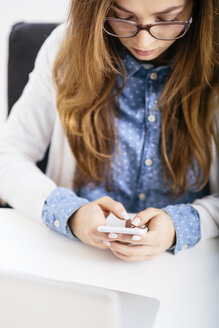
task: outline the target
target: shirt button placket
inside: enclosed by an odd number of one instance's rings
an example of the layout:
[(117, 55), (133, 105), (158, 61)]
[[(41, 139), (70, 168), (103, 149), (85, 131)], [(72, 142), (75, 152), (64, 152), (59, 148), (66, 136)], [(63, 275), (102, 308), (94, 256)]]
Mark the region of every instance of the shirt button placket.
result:
[[(148, 140), (147, 138), (148, 146), (149, 147), (145, 147), (144, 153), (143, 155), (145, 159), (143, 163), (144, 163), (145, 167), (142, 172), (146, 178), (144, 179), (143, 180), (141, 186), (141, 190), (147, 190), (148, 186), (148, 182), (149, 184), (151, 179), (149, 173), (150, 172), (152, 172), (152, 167), (151, 169), (152, 161), (151, 157), (153, 153), (153, 149), (151, 146), (152, 139), (150, 139), (153, 134), (156, 133), (156, 126), (154, 125), (156, 121), (156, 117), (154, 113), (152, 111), (155, 106), (154, 101), (153, 91), (154, 89), (154, 84), (158, 77), (156, 72), (149, 72), (148, 79), (149, 77), (148, 81), (149, 83), (147, 85), (148, 89), (146, 95), (146, 108), (148, 108), (148, 114), (145, 119), (149, 122), (145, 124), (148, 125), (147, 131), (151, 131), (148, 135)], [(138, 197), (140, 201), (146, 200), (145, 199), (147, 194), (143, 193), (139, 193)]]
[[(152, 123), (155, 122), (156, 118), (155, 115), (151, 114), (148, 116), (148, 121)], [(153, 80), (157, 80), (157, 73), (156, 72), (152, 72), (150, 75), (150, 79)]]

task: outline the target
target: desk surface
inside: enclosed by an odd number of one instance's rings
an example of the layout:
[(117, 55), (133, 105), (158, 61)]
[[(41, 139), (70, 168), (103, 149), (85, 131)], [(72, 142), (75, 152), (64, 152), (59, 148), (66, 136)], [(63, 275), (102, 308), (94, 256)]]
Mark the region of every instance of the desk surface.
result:
[(219, 302), (219, 238), (200, 243), (195, 247), (175, 255), (165, 253), (150, 261), (134, 263), (128, 263), (117, 258), (108, 250), (102, 250), (88, 246), (79, 241), (73, 241), (64, 236), (60, 235), (44, 226), (10, 209), (0, 209), (0, 270), (16, 271), (31, 275), (68, 282), (78, 282), (96, 286), (149, 296), (159, 299), (161, 303), (160, 310), (156, 322), (156, 327), (169, 328), (175, 327), (180, 328), (215, 328), (219, 326), (218, 306)]

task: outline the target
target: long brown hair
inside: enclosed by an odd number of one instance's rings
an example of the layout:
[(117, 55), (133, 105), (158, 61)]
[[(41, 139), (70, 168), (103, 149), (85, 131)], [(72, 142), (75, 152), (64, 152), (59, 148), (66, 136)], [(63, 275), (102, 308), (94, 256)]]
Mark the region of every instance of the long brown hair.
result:
[[(53, 75), (57, 90), (57, 106), (62, 124), (77, 163), (78, 171), (74, 181), (75, 187), (80, 187), (90, 181), (97, 185), (104, 179), (108, 185), (110, 173), (110, 162), (115, 152), (117, 141), (117, 132), (115, 128), (115, 109), (114, 100), (121, 92), (125, 85), (126, 73), (121, 59), (116, 51), (116, 47), (112, 39), (104, 34), (102, 26), (105, 17), (113, 1), (105, 0), (72, 0), (68, 18), (67, 33), (56, 59), (54, 66)], [(188, 34), (174, 44), (175, 54), (173, 61), (173, 71), (165, 86), (159, 101), (159, 106), (162, 110), (161, 159), (165, 184), (171, 181), (171, 191), (178, 195), (184, 193), (191, 186), (187, 180), (187, 171), (189, 167), (195, 172), (195, 161), (199, 170), (195, 182), (192, 186), (198, 186), (203, 171), (203, 181), (199, 190), (207, 183), (212, 159), (212, 138), (216, 143), (215, 126), (215, 116), (216, 106), (210, 107), (208, 103), (212, 93), (216, 93), (218, 70), (218, 9), (218, 0), (194, 0), (194, 6), (193, 13), (194, 21)], [(116, 84), (116, 74), (120, 74), (123, 78), (123, 86), (119, 89)], [(168, 141), (171, 140), (171, 150), (167, 150)]]

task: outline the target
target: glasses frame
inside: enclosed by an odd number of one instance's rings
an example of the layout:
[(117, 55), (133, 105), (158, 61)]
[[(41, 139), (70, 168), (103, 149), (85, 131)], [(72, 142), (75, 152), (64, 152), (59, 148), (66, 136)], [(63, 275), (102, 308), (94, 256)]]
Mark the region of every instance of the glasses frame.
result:
[[(122, 38), (130, 38), (135, 36), (142, 30), (143, 30), (147, 31), (150, 35), (156, 39), (166, 41), (170, 41), (179, 39), (183, 37), (188, 31), (192, 23), (193, 19), (192, 15), (187, 21), (176, 21), (164, 22), (160, 22), (152, 24), (142, 25), (132, 21), (118, 18), (112, 17), (106, 17), (103, 24), (103, 30), (108, 34), (115, 37)], [(165, 39), (154, 36), (151, 32), (151, 28), (155, 26), (170, 25), (180, 25), (178, 24), (186, 26), (185, 27), (184, 33), (178, 37), (174, 38)], [(132, 35), (128, 36), (121, 36), (113, 34), (106, 30), (104, 26), (106, 22), (110, 22), (111, 21), (119, 22), (123, 23), (127, 23), (136, 27), (138, 27), (137, 28), (136, 32)]]

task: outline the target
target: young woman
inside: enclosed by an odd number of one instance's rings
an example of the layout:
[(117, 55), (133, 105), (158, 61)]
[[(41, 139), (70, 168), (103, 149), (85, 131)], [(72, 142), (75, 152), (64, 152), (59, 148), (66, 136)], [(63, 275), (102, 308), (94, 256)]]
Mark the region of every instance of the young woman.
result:
[[(72, 0), (67, 24), (60, 25), (47, 40), (39, 52), (34, 70), (20, 99), (15, 105), (1, 133), (0, 152), (0, 196), (17, 210), (37, 220), (42, 220), (49, 227), (73, 239), (77, 238), (87, 244), (101, 248), (110, 248), (117, 257), (129, 261), (147, 260), (169, 249), (176, 253), (183, 249), (194, 246), (201, 240), (218, 236), (219, 209), (218, 137), (217, 133), (218, 123), (218, 38), (218, 0), (115, 0)], [(105, 217), (111, 212), (121, 219), (128, 219), (128, 212), (136, 213), (133, 224), (137, 226), (147, 224), (149, 231), (143, 237), (97, 232), (97, 226), (105, 223)], [(46, 176), (34, 164), (42, 158), (50, 142), (50, 151)]]

